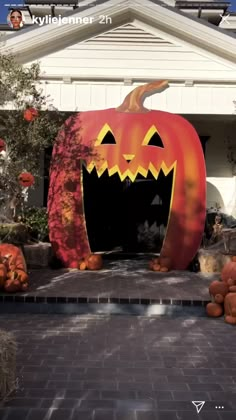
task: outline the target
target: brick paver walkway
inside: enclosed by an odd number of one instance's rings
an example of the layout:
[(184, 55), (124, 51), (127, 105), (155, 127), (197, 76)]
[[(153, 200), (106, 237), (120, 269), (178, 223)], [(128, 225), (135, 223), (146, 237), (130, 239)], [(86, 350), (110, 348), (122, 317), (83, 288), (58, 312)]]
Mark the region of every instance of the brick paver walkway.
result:
[(219, 274), (204, 275), (200, 273), (195, 273), (187, 271), (173, 271), (166, 273), (154, 272), (148, 269), (148, 260), (140, 259), (133, 259), (110, 261), (105, 261), (104, 269), (97, 271), (75, 271), (69, 272), (65, 269), (59, 270), (46, 269), (36, 270), (30, 270), (30, 287), (27, 296), (58, 297), (99, 297), (104, 299), (113, 297), (118, 298), (173, 299), (188, 300), (210, 300), (208, 288), (212, 279), (219, 279)]
[[(18, 357), (18, 367), (19, 389), (12, 400), (0, 409), (0, 420), (174, 420), (236, 420), (236, 329), (224, 323), (223, 319), (150, 317), (115, 316), (15, 315), (1, 315), (0, 320), (0, 327), (13, 332), (16, 336), (19, 344)], [(191, 402), (193, 400), (206, 400), (205, 405), (199, 415)]]

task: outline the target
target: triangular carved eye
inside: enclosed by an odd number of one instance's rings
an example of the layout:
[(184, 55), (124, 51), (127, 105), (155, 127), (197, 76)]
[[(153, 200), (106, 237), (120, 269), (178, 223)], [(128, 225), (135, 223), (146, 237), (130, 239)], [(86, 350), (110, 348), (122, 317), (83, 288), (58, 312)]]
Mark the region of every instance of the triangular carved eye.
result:
[(156, 125), (152, 125), (147, 132), (144, 139), (142, 143), (142, 145), (147, 146), (147, 145), (152, 146), (161, 147), (159, 148), (164, 148), (164, 145), (156, 127), (154, 126)]
[(107, 132), (104, 137), (100, 144), (116, 144), (115, 138), (111, 131), (110, 130), (108, 131)]
[(150, 139), (148, 143), (148, 145), (155, 146), (159, 147), (164, 148), (163, 142), (162, 142), (161, 138), (157, 132), (155, 132)]

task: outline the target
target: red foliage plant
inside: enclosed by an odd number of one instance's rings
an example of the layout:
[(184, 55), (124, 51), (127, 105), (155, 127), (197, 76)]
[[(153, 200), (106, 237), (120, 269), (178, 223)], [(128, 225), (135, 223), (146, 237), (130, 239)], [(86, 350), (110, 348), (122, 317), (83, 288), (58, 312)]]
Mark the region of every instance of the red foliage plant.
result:
[(6, 149), (6, 145), (3, 139), (0, 138), (0, 153)]

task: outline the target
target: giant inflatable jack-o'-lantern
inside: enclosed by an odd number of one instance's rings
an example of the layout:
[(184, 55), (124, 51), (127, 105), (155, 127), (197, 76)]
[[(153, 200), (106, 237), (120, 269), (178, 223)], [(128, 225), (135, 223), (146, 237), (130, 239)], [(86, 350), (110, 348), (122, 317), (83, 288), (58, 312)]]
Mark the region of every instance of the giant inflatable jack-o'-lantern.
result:
[(173, 176), (169, 215), (166, 234), (161, 251), (161, 256), (169, 258), (173, 269), (185, 269), (196, 253), (201, 241), (205, 220), (205, 199), (206, 181), (205, 164), (201, 144), (197, 134), (191, 124), (179, 115), (144, 108), (143, 101), (145, 97), (168, 87), (167, 81), (157, 81), (135, 88), (125, 99), (122, 105), (115, 109), (82, 112), (69, 118), (59, 133), (54, 146), (51, 165), (48, 204), (50, 239), (56, 254), (63, 262), (66, 267), (75, 267), (79, 259), (86, 256), (91, 252), (86, 227), (86, 217), (84, 213), (83, 196), (83, 166), (89, 172), (96, 171), (99, 178), (106, 172), (110, 178), (115, 173), (119, 175), (121, 182), (127, 178), (133, 183), (139, 173), (146, 177), (149, 172), (157, 180), (160, 170), (167, 176), (172, 170)]

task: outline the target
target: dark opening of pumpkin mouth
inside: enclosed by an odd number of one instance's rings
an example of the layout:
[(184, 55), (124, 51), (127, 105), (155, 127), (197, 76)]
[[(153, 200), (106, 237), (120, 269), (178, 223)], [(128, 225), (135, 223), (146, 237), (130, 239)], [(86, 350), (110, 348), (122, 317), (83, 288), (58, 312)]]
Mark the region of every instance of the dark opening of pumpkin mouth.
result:
[(128, 179), (121, 181), (118, 172), (110, 177), (107, 170), (99, 178), (95, 167), (90, 174), (83, 165), (83, 181), (84, 209), (88, 236), (92, 252), (113, 251), (129, 253), (137, 253), (160, 252), (164, 238), (169, 215), (173, 180), (173, 169), (166, 177), (161, 169), (157, 181), (149, 170), (146, 178), (139, 174), (133, 182)]

